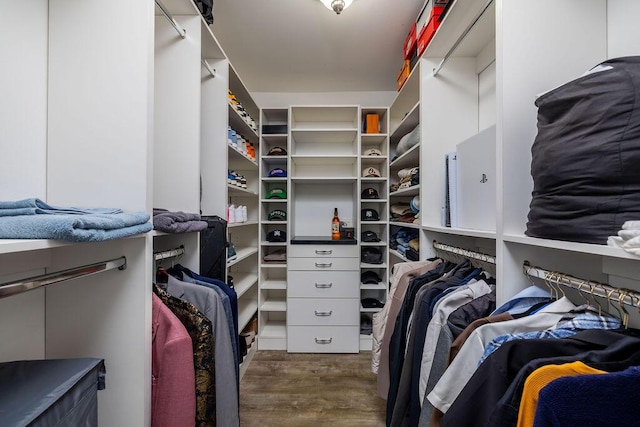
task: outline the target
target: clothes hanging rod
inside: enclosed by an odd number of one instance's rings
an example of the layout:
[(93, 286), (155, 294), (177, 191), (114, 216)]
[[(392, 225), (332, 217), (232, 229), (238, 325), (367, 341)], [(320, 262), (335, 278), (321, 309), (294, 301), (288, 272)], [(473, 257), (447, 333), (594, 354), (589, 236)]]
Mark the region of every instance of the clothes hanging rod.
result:
[(0, 298), (6, 297), (25, 292), (34, 289), (77, 278), (87, 276), (117, 268), (120, 270), (126, 269), (126, 259), (124, 256), (119, 258), (64, 270), (57, 272), (42, 275), (5, 283), (0, 285)]
[(154, 253), (154, 257), (155, 261), (159, 261), (165, 259), (179, 256), (184, 254), (185, 250), (183, 244), (179, 247), (171, 250), (158, 252)]
[(216, 77), (215, 73), (215, 69), (213, 69), (209, 63), (204, 59), (202, 59), (201, 62), (204, 67), (210, 74), (212, 78), (214, 78)]
[(154, 0), (156, 5), (161, 11), (166, 18), (174, 28), (180, 36), (182, 39), (186, 38), (186, 31), (185, 29), (180, 27), (176, 21), (169, 13), (166, 9), (164, 5), (158, 0)]
[(495, 256), (488, 255), (483, 253), (472, 251), (457, 247), (441, 243), (434, 240), (433, 243), (433, 247), (437, 250), (439, 250), (452, 253), (473, 259), (492, 264), (496, 264)]
[(490, 7), (494, 0), (488, 0), (487, 2), (478, 13), (449, 50), (445, 55), (441, 61), (433, 70), (433, 76), (437, 76), (445, 64), (453, 53), (459, 46), (486, 11)]
[(634, 307), (638, 307), (640, 303), (640, 292), (628, 289), (612, 287), (612, 286), (571, 276), (563, 273), (550, 271), (530, 265), (526, 260), (523, 265), (524, 274), (530, 277), (542, 279), (544, 281), (578, 290), (585, 293)]

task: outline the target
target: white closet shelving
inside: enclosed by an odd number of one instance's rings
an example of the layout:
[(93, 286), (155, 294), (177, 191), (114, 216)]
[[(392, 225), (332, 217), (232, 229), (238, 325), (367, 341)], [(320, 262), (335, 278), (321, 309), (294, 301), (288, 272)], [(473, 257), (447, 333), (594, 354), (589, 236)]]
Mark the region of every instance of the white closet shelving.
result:
[[(640, 289), (635, 273), (638, 266), (637, 259), (621, 250), (605, 246), (532, 238), (524, 235), (533, 185), (530, 173), (530, 149), (536, 134), (536, 95), (573, 79), (600, 62), (613, 57), (640, 54), (640, 49), (630, 41), (640, 38), (640, 33), (630, 17), (640, 13), (640, 6), (619, 0), (564, 1), (560, 2), (542, 1), (529, 3), (495, 0), (487, 6), (486, 0), (456, 0), (447, 13), (433, 39), (390, 108), (392, 148), (397, 135), (403, 135), (417, 122), (421, 127), (420, 159), (421, 241), (420, 259), (435, 255), (431, 244), (433, 240), (472, 250), (497, 255), (498, 304), (531, 284), (522, 272), (524, 261), (580, 277), (612, 283), (624, 283), (629, 287)], [(457, 145), (467, 140), (476, 141), (482, 130), (496, 127), (495, 146), (486, 151), (496, 160), (495, 170), (488, 170), (486, 184), (495, 186), (496, 201), (485, 206), (481, 203), (473, 207), (475, 215), (496, 215), (495, 225), (485, 229), (444, 227), (441, 220), (445, 185), (445, 153), (457, 151)], [(466, 187), (457, 196), (465, 197), (474, 189)], [(474, 18), (486, 7), (485, 11), (473, 26)], [(459, 39), (463, 40), (456, 50), (451, 51)], [(392, 176), (395, 165), (392, 160), (390, 167)], [(542, 22), (545, 32), (538, 31)], [(405, 162), (402, 157), (394, 162)], [(464, 36), (467, 26), (471, 30)]]

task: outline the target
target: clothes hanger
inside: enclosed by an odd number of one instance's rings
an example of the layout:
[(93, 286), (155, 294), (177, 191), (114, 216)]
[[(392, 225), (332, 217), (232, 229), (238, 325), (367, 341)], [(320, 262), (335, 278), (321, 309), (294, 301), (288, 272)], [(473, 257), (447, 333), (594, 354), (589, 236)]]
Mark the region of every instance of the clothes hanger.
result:
[(624, 288), (619, 290), (618, 297), (618, 303), (620, 308), (624, 314), (622, 320), (622, 324), (624, 328), (624, 329), (628, 329), (629, 319), (629, 314), (625, 307), (623, 302), (627, 295), (631, 297), (633, 302), (633, 298), (631, 295), (629, 290)]
[(613, 307), (616, 311), (618, 314), (618, 318), (622, 320), (624, 316), (623, 315), (622, 313), (614, 303), (611, 298), (611, 295), (617, 290), (615, 289), (611, 289), (608, 293), (604, 287), (602, 287), (603, 291), (605, 292), (608, 303), (608, 307)]

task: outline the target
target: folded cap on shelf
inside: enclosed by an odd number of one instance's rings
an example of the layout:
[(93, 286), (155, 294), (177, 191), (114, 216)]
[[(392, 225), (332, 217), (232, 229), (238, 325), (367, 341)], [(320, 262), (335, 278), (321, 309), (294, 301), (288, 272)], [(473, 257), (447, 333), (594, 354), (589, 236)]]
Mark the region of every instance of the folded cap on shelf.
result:
[(372, 264), (382, 264), (382, 254), (379, 248), (373, 247), (363, 247), (361, 254), (361, 261), (365, 263)]
[(378, 193), (376, 189), (374, 188), (365, 188), (361, 193), (361, 198), (364, 199), (378, 199), (380, 198)]
[(278, 167), (277, 167), (270, 170), (268, 176), (271, 177), (285, 177), (287, 176), (287, 172), (285, 169)]
[(411, 199), (410, 203), (410, 207), (411, 209), (414, 213), (418, 213), (420, 210), (420, 201), (419, 196), (415, 196)]
[(380, 242), (381, 240), (378, 236), (376, 232), (368, 230), (361, 232), (361, 240), (364, 242)]
[(367, 150), (366, 150), (363, 155), (367, 156), (374, 155), (381, 156), (382, 154), (382, 152), (378, 149), (372, 148)]
[(376, 284), (381, 282), (381, 280), (379, 276), (376, 272), (372, 271), (366, 271), (361, 274), (361, 283), (364, 284)]
[(373, 167), (366, 167), (368, 168), (364, 168), (362, 174), (363, 177), (379, 177), (381, 176), (379, 171), (377, 168)]
[(268, 151), (267, 155), (272, 156), (282, 156), (287, 155), (287, 151), (283, 148), (278, 146), (274, 146)]
[(285, 211), (278, 209), (276, 209), (269, 212), (268, 216), (268, 220), (271, 221), (285, 221), (286, 219), (286, 215), (287, 215)]
[(266, 238), (268, 242), (286, 242), (286, 232), (282, 230), (278, 229), (275, 229), (268, 233)]
[(380, 308), (384, 307), (384, 304), (380, 301), (374, 298), (364, 298), (362, 299), (361, 300), (362, 306), (365, 308)]
[(361, 221), (379, 221), (379, 215), (377, 211), (373, 209), (369, 208), (366, 208), (361, 210)]
[(279, 263), (286, 262), (287, 255), (286, 254), (286, 249), (282, 248), (280, 248), (264, 256), (263, 259), (266, 262), (274, 262)]
[(267, 199), (275, 198), (286, 199), (287, 197), (287, 193), (285, 189), (278, 187), (277, 187), (270, 189), (266, 196)]

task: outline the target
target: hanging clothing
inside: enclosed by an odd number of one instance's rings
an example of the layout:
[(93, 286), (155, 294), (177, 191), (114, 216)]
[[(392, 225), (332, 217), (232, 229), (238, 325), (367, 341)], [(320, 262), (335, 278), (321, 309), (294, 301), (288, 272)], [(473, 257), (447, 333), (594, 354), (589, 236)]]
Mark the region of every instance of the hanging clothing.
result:
[(185, 427), (195, 425), (196, 416), (195, 377), (193, 343), (185, 327), (169, 308), (163, 304), (157, 295), (152, 294), (152, 412), (151, 426), (156, 427)]
[(195, 377), (196, 415), (196, 427), (209, 427), (216, 426), (216, 389), (215, 385), (214, 340), (212, 324), (195, 306), (171, 295), (156, 285), (154, 285), (154, 292), (160, 299), (176, 316), (182, 323), (192, 339)]
[(168, 276), (168, 283), (158, 285), (164, 286), (167, 292), (176, 297), (190, 302), (211, 321), (215, 338), (215, 376), (216, 398), (216, 418), (218, 426), (235, 426), (239, 425), (238, 385), (235, 372), (236, 361), (233, 351), (233, 342), (229, 333), (229, 329), (220, 296), (216, 291), (207, 287), (181, 281), (172, 276)]

